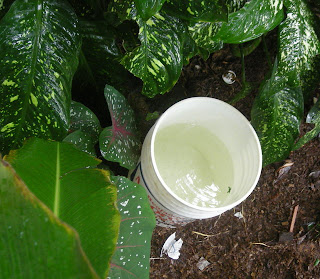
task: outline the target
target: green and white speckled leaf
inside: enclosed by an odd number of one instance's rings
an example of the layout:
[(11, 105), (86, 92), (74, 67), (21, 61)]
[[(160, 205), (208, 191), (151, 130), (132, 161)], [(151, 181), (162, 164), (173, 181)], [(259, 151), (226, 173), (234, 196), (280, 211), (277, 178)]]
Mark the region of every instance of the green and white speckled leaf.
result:
[(150, 207), (147, 195), (145, 189), (140, 185), (135, 183), (124, 177), (113, 177), (110, 178), (114, 184), (118, 186), (118, 198), (117, 205), (120, 212), (121, 218), (120, 230), (116, 246), (116, 250), (111, 261), (109, 274), (107, 278), (119, 278), (123, 279), (144, 278), (149, 278), (150, 253), (152, 233), (156, 223), (153, 211)]
[(193, 22), (191, 22), (188, 26), (188, 30), (190, 35), (197, 45), (207, 50), (211, 53), (216, 51), (222, 48), (223, 46), (223, 42), (218, 40), (214, 39), (214, 35), (218, 32), (220, 28), (222, 23), (199, 22), (191, 23)]
[(48, 0), (16, 0), (0, 23), (0, 65), (0, 151), (5, 153), (12, 148), (17, 148), (25, 138), (33, 136), (61, 140), (66, 134), (69, 126), (70, 104), (71, 98), (70, 94), (72, 78), (78, 64), (78, 55), (81, 41), (77, 29), (77, 17), (66, 1)]
[(308, 114), (306, 119), (306, 123), (311, 123), (315, 125), (313, 129), (305, 134), (302, 138), (300, 138), (298, 142), (295, 144), (294, 149), (294, 150), (298, 149), (318, 135), (319, 135), (320, 131), (320, 100), (318, 100), (316, 104), (312, 107)]
[(28, 186), (29, 190), (35, 195), (60, 219), (74, 228), (79, 234), (83, 249), (95, 270), (101, 278), (105, 278), (109, 269), (109, 263), (113, 254), (118, 235), (120, 223), (120, 215), (115, 204), (117, 197), (117, 190), (110, 180), (109, 172), (95, 168), (101, 161), (91, 156), (78, 150), (71, 144), (32, 138), (28, 140), (21, 149), (12, 151), (5, 158), (14, 168), (18, 174)]
[(80, 57), (80, 62), (77, 74), (75, 77), (77, 82), (80, 84), (89, 85), (96, 88), (97, 91), (103, 91), (105, 84), (109, 84), (115, 86), (122, 84), (128, 77), (128, 72), (120, 63), (120, 61), (123, 56), (116, 42), (116, 34), (114, 28), (105, 21), (101, 20), (95, 21), (86, 21), (82, 20), (80, 23), (80, 31), (82, 35), (82, 47)]
[(112, 13), (116, 13), (119, 18), (121, 21), (130, 20), (134, 18), (136, 16), (137, 12), (134, 4), (134, 0), (111, 0), (108, 7), (109, 9)]
[(227, 22), (223, 23), (220, 29), (215, 36), (215, 40), (220, 41), (220, 40), (226, 43), (233, 43), (237, 44), (249, 41), (261, 36), (262, 35), (278, 26), (283, 19), (283, 0), (253, 0), (246, 3), (241, 9), (236, 12), (230, 14)]
[(162, 6), (166, 0), (134, 0), (138, 15), (144, 20), (146, 21), (147, 20), (154, 15), (159, 12), (162, 7)]
[(0, 242), (0, 266), (1, 278), (16, 278), (31, 279), (40, 278), (53, 279), (62, 278), (97, 279), (99, 278), (93, 269), (82, 249), (78, 233), (70, 226), (63, 222), (53, 214), (51, 210), (44, 204), (29, 190), (29, 186), (24, 183), (14, 170), (7, 162), (0, 160), (0, 214), (1, 218), (0, 235), (1, 235)]
[(261, 144), (263, 156), (263, 164), (267, 165), (271, 163), (285, 159), (291, 151), (295, 140), (299, 134), (299, 126), (303, 116), (304, 100), (302, 92), (300, 87), (293, 88), (288, 86), (285, 77), (277, 75), (277, 62), (275, 64), (271, 78), (267, 80), (260, 90), (258, 95), (255, 100), (251, 113), (251, 122), (258, 134)]
[(103, 157), (107, 160), (117, 162), (122, 166), (128, 169), (134, 168), (140, 156), (140, 150), (141, 144), (137, 135), (137, 130), (135, 122), (134, 113), (124, 96), (121, 94), (114, 88), (108, 85), (106, 85), (104, 93), (108, 106), (112, 121), (112, 127), (105, 128), (101, 133), (99, 139), (100, 150)]
[(167, 1), (164, 7), (167, 12), (171, 15), (178, 17), (185, 20), (192, 21), (211, 22), (224, 21), (228, 21), (228, 8), (225, 0), (204, 0), (200, 1), (186, 0), (178, 0), (180, 1), (172, 0), (167, 0)]
[(226, 0), (226, 3), (228, 8), (228, 12), (231, 13), (235, 12), (242, 8), (245, 4), (245, 3), (251, 1), (249, 0)]
[(68, 142), (74, 144), (76, 148), (84, 152), (86, 152), (93, 156), (95, 156), (95, 150), (94, 146), (96, 142), (93, 141), (92, 137), (88, 134), (80, 130), (76, 130), (68, 135), (64, 138), (63, 142)]
[(100, 123), (98, 119), (94, 113), (88, 108), (84, 105), (78, 102), (72, 101), (71, 102), (70, 119), (70, 123), (69, 132), (73, 132), (79, 130), (91, 136), (94, 143), (95, 144), (98, 140), (101, 129)]
[(287, 18), (280, 26), (280, 30), (279, 63), (278, 67), (279, 75), (287, 76), (288, 82), (291, 86), (301, 86), (305, 97), (308, 97), (318, 82), (320, 77), (320, 61), (319, 57), (320, 53), (320, 43), (315, 30), (316, 26), (316, 22), (315, 17), (308, 7), (304, 0), (289, 0), (285, 2), (287, 10)]
[(179, 19), (164, 14), (162, 15), (158, 13), (147, 21), (146, 22), (140, 19), (137, 20), (139, 27), (139, 38), (142, 44), (132, 52), (127, 54), (123, 59), (121, 63), (132, 73), (143, 81), (143, 87), (142, 94), (143, 94), (149, 97), (153, 97), (158, 94), (164, 94), (172, 88), (179, 78), (183, 64), (183, 50), (186, 33), (185, 27)]

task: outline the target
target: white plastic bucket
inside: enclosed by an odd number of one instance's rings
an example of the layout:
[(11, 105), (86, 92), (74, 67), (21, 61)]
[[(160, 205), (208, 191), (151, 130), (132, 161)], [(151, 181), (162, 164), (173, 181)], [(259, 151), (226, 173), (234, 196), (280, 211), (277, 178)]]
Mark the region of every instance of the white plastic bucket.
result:
[[(176, 225), (184, 225), (197, 219), (201, 219), (210, 218), (221, 214), (239, 204), (248, 197), (255, 187), (258, 181), (261, 172), (262, 164), (262, 154), (260, 144), (257, 136), (253, 128), (249, 122), (240, 112), (230, 105), (222, 101), (213, 98), (201, 97), (195, 97), (180, 101), (171, 107), (161, 116), (148, 133), (144, 141), (140, 161), (135, 169), (131, 174), (129, 178), (145, 187), (148, 193), (150, 204), (155, 213), (158, 226), (173, 227)], [(217, 207), (202, 207), (187, 202), (176, 195), (164, 181), (161, 176), (157, 167), (154, 150), (155, 140), (159, 131), (168, 126), (178, 124), (186, 124), (192, 123), (206, 128), (223, 142), (232, 158), (234, 180), (233, 181), (232, 190), (226, 199)]]

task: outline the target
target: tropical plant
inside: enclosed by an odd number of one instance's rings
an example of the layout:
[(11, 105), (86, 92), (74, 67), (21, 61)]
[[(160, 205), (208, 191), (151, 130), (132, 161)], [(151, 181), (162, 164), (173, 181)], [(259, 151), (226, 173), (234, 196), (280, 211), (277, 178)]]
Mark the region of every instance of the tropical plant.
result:
[[(275, 28), (278, 33), (278, 52), (269, 74), (261, 85), (252, 109), (251, 120), (259, 136), (262, 145), (264, 165), (285, 159), (291, 150), (298, 148), (320, 132), (319, 100), (307, 115), (307, 121), (314, 124), (315, 128), (297, 142), (299, 126), (303, 119), (305, 104), (309, 104), (319, 80), (319, 59), (320, 49), (318, 20), (306, 0), (207, 0), (202, 1), (140, 0), (3, 0), (0, 4), (0, 152), (7, 157), (1, 160), (0, 185), (0, 219), (5, 225), (1, 227), (0, 255), (6, 260), (0, 262), (1, 274), (17, 278), (42, 277), (62, 278), (119, 277), (124, 278), (147, 277), (151, 234), (154, 223), (144, 190), (122, 177), (111, 176), (110, 172), (98, 168), (99, 161), (93, 157), (100, 153), (108, 161), (116, 162), (128, 169), (133, 169), (139, 157), (140, 141), (133, 114), (125, 97), (132, 88), (141, 88), (141, 93), (151, 98), (170, 91), (178, 80), (182, 70), (192, 57), (199, 55), (205, 59), (228, 43), (232, 45), (235, 53), (244, 61), (244, 56), (253, 50)], [(132, 232), (127, 224), (126, 212), (133, 215), (138, 206), (144, 208), (145, 222), (135, 219)], [(243, 65), (242, 90), (230, 103), (236, 102), (251, 92), (255, 85), (245, 81), (245, 69)], [(95, 105), (103, 110), (97, 117), (89, 107), (93, 108), (92, 102), (81, 104), (81, 96), (91, 94), (97, 92), (92, 98)], [(109, 109), (111, 126), (101, 128), (102, 115)], [(141, 256), (144, 262), (134, 261)], [(318, 3), (310, 1), (318, 9)], [(128, 210), (120, 210), (127, 205)], [(62, 266), (58, 271), (54, 266)]]

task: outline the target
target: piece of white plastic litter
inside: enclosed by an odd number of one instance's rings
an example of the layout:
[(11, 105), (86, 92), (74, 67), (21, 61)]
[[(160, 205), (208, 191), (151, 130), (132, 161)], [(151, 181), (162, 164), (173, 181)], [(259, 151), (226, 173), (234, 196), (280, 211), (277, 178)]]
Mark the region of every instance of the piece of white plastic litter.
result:
[(161, 257), (164, 255), (162, 254), (167, 254), (170, 258), (174, 259), (178, 259), (180, 255), (180, 252), (179, 252), (182, 246), (183, 242), (181, 238), (180, 239), (176, 241), (175, 238), (175, 234), (177, 233), (172, 233), (165, 242), (162, 248), (160, 256)]
[(205, 258), (201, 257), (199, 260), (199, 262), (197, 264), (198, 269), (202, 271), (209, 265), (210, 265), (210, 261), (209, 263)]
[(242, 212), (237, 212), (233, 215), (236, 217), (240, 219), (244, 218), (243, 217)]

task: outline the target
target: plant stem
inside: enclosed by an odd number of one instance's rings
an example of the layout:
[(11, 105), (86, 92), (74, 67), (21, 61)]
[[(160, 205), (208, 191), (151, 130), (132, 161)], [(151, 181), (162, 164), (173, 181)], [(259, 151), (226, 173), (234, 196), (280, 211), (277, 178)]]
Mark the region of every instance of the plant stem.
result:
[(243, 46), (241, 43), (240, 47), (241, 61), (242, 71), (241, 76), (242, 74), (242, 84), (244, 85), (246, 83), (245, 70), (245, 64), (244, 57)]

